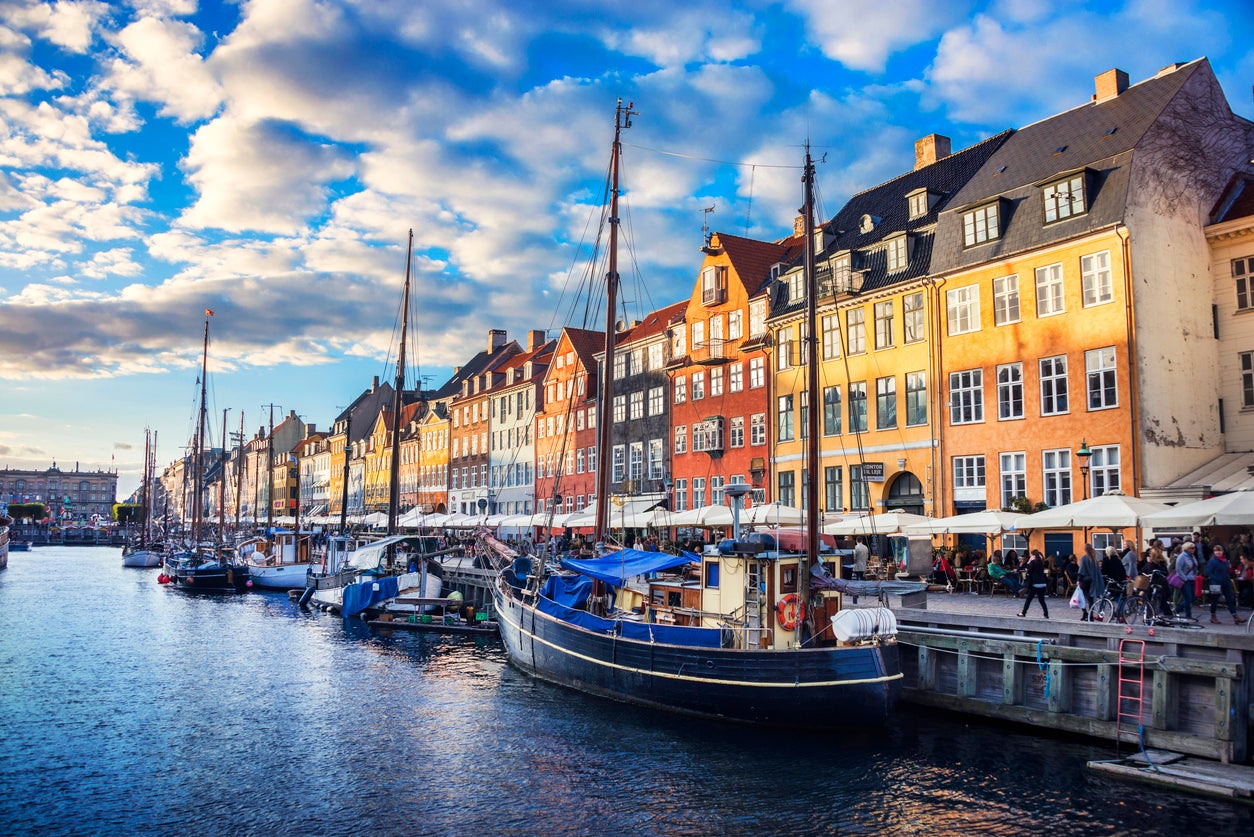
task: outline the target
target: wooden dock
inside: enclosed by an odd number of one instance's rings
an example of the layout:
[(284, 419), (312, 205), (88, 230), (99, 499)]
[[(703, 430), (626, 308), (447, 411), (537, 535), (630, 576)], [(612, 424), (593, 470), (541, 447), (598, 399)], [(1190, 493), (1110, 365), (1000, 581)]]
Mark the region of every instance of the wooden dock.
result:
[(1183, 754), (1154, 750), (1150, 750), (1123, 759), (1108, 761), (1090, 761), (1087, 765), (1090, 769), (1118, 778), (1186, 790), (1212, 796), (1249, 802), (1254, 801), (1254, 767), (1221, 763), (1188, 757)]

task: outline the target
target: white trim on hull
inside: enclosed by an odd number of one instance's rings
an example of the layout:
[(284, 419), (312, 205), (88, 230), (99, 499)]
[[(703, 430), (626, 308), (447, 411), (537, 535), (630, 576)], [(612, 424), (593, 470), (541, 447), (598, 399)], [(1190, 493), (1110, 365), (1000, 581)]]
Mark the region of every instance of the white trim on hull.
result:
[(123, 555), (123, 566), (128, 567), (148, 568), (162, 565), (163, 554), (152, 550), (140, 549)]
[(306, 576), (313, 563), (283, 564), (271, 566), (260, 566), (249, 563), (250, 579), (255, 587), (288, 590), (306, 587)]

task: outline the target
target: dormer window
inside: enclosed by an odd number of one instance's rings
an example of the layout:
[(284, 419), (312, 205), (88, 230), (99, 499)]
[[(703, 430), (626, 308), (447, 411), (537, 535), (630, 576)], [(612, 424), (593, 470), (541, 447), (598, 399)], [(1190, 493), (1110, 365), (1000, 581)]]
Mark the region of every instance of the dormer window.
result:
[(789, 302), (798, 302), (805, 298), (804, 270), (797, 270), (792, 272), (785, 277), (788, 289), (788, 298)]
[(887, 269), (890, 273), (905, 269), (908, 265), (908, 237), (902, 234), (889, 239), (885, 243)]
[(861, 218), (859, 228), (861, 233), (870, 233), (881, 219), (879, 217), (868, 214), (864, 214)]
[(1083, 171), (1043, 186), (1042, 193), (1044, 205), (1044, 222), (1050, 223), (1085, 213), (1087, 209), (1084, 176)]
[(1000, 223), (999, 202), (995, 201), (963, 213), (964, 246), (970, 247), (1000, 238)]
[(711, 266), (703, 269), (702, 274), (702, 303), (707, 306), (720, 304), (726, 301), (727, 294), (726, 271), (726, 266)]
[(836, 257), (832, 262), (832, 267), (833, 285), (837, 292), (846, 291), (850, 286), (852, 270), (852, 262), (850, 253)]
[(925, 188), (920, 188), (910, 192), (906, 196), (908, 204), (908, 213), (911, 220), (924, 216), (931, 210), (939, 196)]

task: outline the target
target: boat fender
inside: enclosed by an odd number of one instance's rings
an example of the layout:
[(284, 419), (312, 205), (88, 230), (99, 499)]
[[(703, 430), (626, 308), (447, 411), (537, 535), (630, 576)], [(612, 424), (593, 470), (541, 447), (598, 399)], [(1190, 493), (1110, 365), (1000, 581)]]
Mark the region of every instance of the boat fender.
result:
[(790, 631), (795, 630), (805, 617), (805, 604), (801, 597), (794, 593), (789, 593), (780, 598), (776, 607), (777, 620), (782, 628)]
[(833, 634), (838, 641), (847, 643), (867, 640), (877, 636), (883, 637), (894, 636), (897, 632), (896, 616), (888, 608), (874, 607), (843, 610), (832, 616), (831, 621)]
[(248, 588), (252, 588), (254, 584), (252, 580), (250, 579), (246, 581), (246, 587)]

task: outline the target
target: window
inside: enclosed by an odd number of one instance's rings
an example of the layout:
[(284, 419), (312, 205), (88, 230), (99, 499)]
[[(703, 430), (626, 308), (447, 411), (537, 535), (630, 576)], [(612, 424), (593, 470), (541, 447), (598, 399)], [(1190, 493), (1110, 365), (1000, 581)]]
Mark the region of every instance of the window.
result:
[(906, 373), (906, 426), (913, 426), (923, 425), (927, 423), (927, 406), (926, 371)]
[(842, 255), (832, 260), (832, 289), (837, 293), (847, 292), (852, 286), (852, 260), (850, 255)]
[(963, 456), (953, 458), (953, 482), (955, 490), (966, 489), (976, 489), (983, 490), (986, 484), (985, 459), (983, 455)]
[(687, 509), (687, 478), (677, 478), (674, 483), (674, 495), (675, 511), (682, 511)]
[(825, 507), (827, 511), (836, 512), (843, 510), (843, 497), (842, 470), (841, 466), (826, 466), (824, 471)]
[(998, 420), (1024, 419), (1024, 398), (1022, 364), (1018, 363), (997, 366), (998, 408)]
[(866, 432), (868, 428), (867, 403), (867, 393), (866, 382), (849, 383), (849, 426), (851, 432)]
[(896, 412), (896, 376), (880, 377), (876, 381), (877, 403), (877, 429), (881, 430), (896, 427), (897, 423)]
[(1041, 403), (1041, 412), (1042, 416), (1064, 414), (1069, 411), (1068, 398), (1067, 359), (1065, 355), (1043, 358), (1039, 360)]
[(675, 427), (674, 432), (674, 450), (675, 454), (684, 454), (687, 450), (687, 425), (680, 425)]
[(726, 298), (726, 268), (722, 266), (710, 266), (702, 270), (702, 296), (704, 305), (714, 305), (724, 302)]
[(576, 451), (576, 464), (575, 473), (582, 474), (585, 470), (585, 455), (584, 450), (581, 448)]
[(723, 417), (714, 417), (693, 425), (692, 448), (693, 452), (715, 452), (723, 450)]
[(869, 494), (869, 487), (867, 481), (863, 479), (862, 473), (863, 469), (861, 465), (852, 465), (849, 467), (851, 511), (864, 511), (870, 508)]
[(951, 424), (963, 424), (983, 422), (983, 397), (982, 370), (977, 369), (949, 373)]
[(840, 345), (839, 318), (837, 314), (823, 315), (821, 322), (822, 332), (822, 358), (826, 360), (840, 357)]
[(865, 312), (863, 308), (859, 307), (848, 310), (846, 316), (848, 345), (847, 350), (848, 354), (857, 354), (865, 351)]
[(1119, 490), (1121, 485), (1120, 472), (1120, 450), (1118, 444), (1108, 446), (1094, 446), (1090, 449), (1092, 453), (1089, 462), (1089, 475), (1091, 493), (1093, 497)]
[[(641, 374), (644, 370), (644, 362), (645, 358), (643, 349), (638, 348), (631, 351), (629, 355), (629, 374), (634, 375)], [(568, 389), (568, 397), (570, 393)]]
[(904, 342), (909, 343), (917, 342), (925, 339), (923, 298), (923, 292), (904, 295), (903, 300), (903, 314)]
[(723, 395), (724, 387), (724, 373), (722, 367), (716, 367), (709, 370), (709, 389), (710, 397), (713, 398)]
[(791, 393), (778, 398), (777, 423), (777, 441), (789, 441), (794, 439), (794, 397)]
[(777, 360), (777, 370), (787, 370), (793, 363), (794, 348), (793, 343), (793, 329), (790, 327), (782, 328), (778, 331), (776, 344)]
[(628, 473), (631, 480), (638, 482), (643, 478), (644, 470), (644, 446), (643, 442), (632, 442), (629, 447), (629, 469)]
[(913, 219), (921, 216), (927, 213), (928, 209), (928, 193), (925, 189), (907, 194), (909, 218)]
[(589, 446), (587, 449), (587, 471), (591, 473), (595, 472), (597, 467), (597, 450), (595, 446)]
[(743, 390), (743, 363), (737, 362), (729, 366), (729, 392), (735, 393)]
[(1026, 497), (1026, 454), (1022, 452), (1000, 454), (1001, 490), (1001, 508), (1009, 508), (1015, 499)]
[(1254, 257), (1233, 259), (1231, 263), (1232, 273), (1236, 288), (1236, 302), (1238, 310), (1247, 310), (1254, 306), (1254, 290), (1251, 286), (1251, 279), (1254, 279)]
[(672, 342), (672, 357), (677, 358), (683, 358), (686, 354), (686, 333), (684, 328), (681, 326), (676, 328), (671, 332)]
[(796, 507), (795, 488), (795, 472), (791, 471), (781, 471), (778, 475), (778, 500), (781, 505)]
[(704, 400), (705, 395), (705, 372), (694, 372), (692, 375), (691, 387), (692, 391), (692, 401)]
[(664, 365), (663, 350), (664, 348), (662, 343), (653, 343), (648, 348), (648, 365), (651, 370), (660, 370)]
[(728, 312), (727, 317), (727, 339), (734, 340), (743, 337), (743, 312), (738, 310)]
[(907, 238), (904, 234), (893, 238), (886, 242), (886, 254), (887, 268), (890, 273), (906, 268), (908, 263)]
[(674, 403), (679, 404), (687, 402), (687, 377), (683, 375), (679, 375), (674, 378)]
[(788, 298), (790, 302), (797, 302), (805, 299), (805, 294), (804, 271), (800, 270), (796, 270), (787, 275), (786, 280), (788, 291)]
[(1083, 305), (1086, 307), (1113, 301), (1113, 292), (1109, 251), (1103, 251), (1098, 253), (1083, 256), (1081, 260)]
[(701, 348), (704, 344), (705, 340), (705, 321), (696, 321), (691, 324), (691, 345), (694, 350)]
[(998, 204), (995, 202), (967, 212), (963, 214), (964, 246), (969, 247), (1000, 238)]
[[(650, 416), (661, 415), (664, 411), (664, 386), (659, 386), (650, 388), (648, 394), (648, 411)], [(582, 418), (582, 413), (579, 417)]]
[(1089, 411), (1118, 407), (1116, 370), (1115, 366), (1116, 358), (1114, 346), (1087, 351), (1085, 355)]
[(744, 447), (745, 439), (745, 433), (744, 416), (734, 417), (730, 420), (729, 446), (733, 448), (740, 448)]
[(1044, 218), (1046, 223), (1062, 220), (1072, 216), (1082, 214), (1086, 211), (1083, 174), (1077, 174), (1061, 181), (1045, 186), (1042, 193), (1044, 201)]
[(750, 374), (750, 388), (762, 388), (765, 384), (765, 374), (764, 376), (765, 361), (763, 357), (750, 358), (749, 364)]
[(626, 395), (618, 395), (613, 398), (612, 407), (613, 405), (613, 422), (622, 422), (626, 420)]
[(750, 302), (749, 313), (749, 332), (750, 336), (756, 336), (765, 333), (766, 329), (766, 316), (767, 308), (765, 299), (761, 299)]
[(694, 507), (700, 507), (705, 505), (705, 478), (701, 477), (696, 477), (692, 478), (693, 500)]
[(1050, 508), (1065, 505), (1071, 502), (1071, 467), (1070, 463), (1071, 451), (1067, 449), (1043, 450), (1043, 477), (1044, 501)]
[(613, 376), (615, 380), (623, 379), (627, 373), (627, 357), (626, 353), (619, 353), (614, 356), (613, 368), (614, 372)]
[(766, 418), (765, 413), (751, 414), (750, 421), (750, 444), (756, 446), (766, 445)]
[(625, 474), (625, 446), (620, 444), (612, 447), (612, 461), (611, 474), (613, 482), (621, 482)]
[(1000, 326), (1020, 322), (1019, 288), (1017, 274), (994, 279), (993, 284), (994, 314), (995, 325)]
[(977, 286), (968, 286), (949, 290), (946, 295), (947, 307), (948, 333), (954, 335), (976, 331), (980, 329), (979, 295)]
[(1037, 311), (1038, 318), (1065, 312), (1063, 277), (1062, 264), (1055, 264), (1035, 269), (1036, 281)]
[(632, 421), (644, 418), (644, 391), (636, 391), (629, 394), (629, 416)]
[(874, 304), (875, 330), (875, 345), (876, 349), (892, 348), (893, 344), (893, 329), (894, 307), (893, 301), (890, 300)]
[(823, 435), (836, 435), (841, 433), (841, 399), (839, 386), (824, 387), (823, 394)]
[(724, 492), (725, 478), (721, 476), (710, 476), (711, 505), (724, 505)]
[(1242, 402), (1242, 408), (1254, 407), (1254, 352), (1239, 353), (1239, 358), (1241, 374)]

